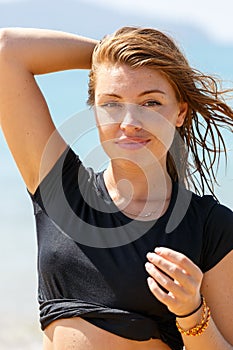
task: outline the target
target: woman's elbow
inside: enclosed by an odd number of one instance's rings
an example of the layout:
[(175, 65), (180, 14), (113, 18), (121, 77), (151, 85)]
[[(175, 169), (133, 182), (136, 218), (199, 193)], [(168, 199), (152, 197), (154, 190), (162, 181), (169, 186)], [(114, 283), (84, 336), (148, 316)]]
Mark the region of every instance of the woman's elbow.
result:
[(8, 58), (9, 60), (9, 57), (13, 58), (14, 56), (14, 51), (16, 51), (17, 35), (17, 28), (1, 28), (0, 31), (0, 60)]

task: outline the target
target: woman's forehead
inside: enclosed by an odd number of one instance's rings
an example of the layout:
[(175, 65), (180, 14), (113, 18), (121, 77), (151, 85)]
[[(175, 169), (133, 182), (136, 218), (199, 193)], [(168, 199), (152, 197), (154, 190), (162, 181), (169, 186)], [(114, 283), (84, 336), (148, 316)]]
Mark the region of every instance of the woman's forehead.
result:
[(116, 94), (116, 92), (123, 93), (137, 92), (138, 96), (146, 91), (154, 91), (158, 93), (165, 94), (169, 94), (174, 92), (173, 88), (163, 73), (158, 70), (146, 67), (133, 68), (127, 65), (123, 64), (103, 64), (98, 68), (96, 78), (96, 95), (103, 94)]

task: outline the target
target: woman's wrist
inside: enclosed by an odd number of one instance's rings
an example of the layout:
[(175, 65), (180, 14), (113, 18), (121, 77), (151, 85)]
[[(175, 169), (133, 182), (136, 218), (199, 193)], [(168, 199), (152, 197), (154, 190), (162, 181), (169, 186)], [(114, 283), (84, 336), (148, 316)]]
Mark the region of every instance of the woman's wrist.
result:
[(182, 318), (177, 317), (176, 323), (177, 327), (181, 334), (194, 336), (202, 334), (208, 326), (210, 318), (210, 310), (206, 303), (205, 299), (202, 295), (202, 300), (201, 307), (198, 308), (197, 311), (186, 317), (180, 317)]
[(200, 299), (201, 299), (199, 304), (197, 308), (194, 309), (194, 310), (187, 314), (181, 315), (175, 315), (177, 319), (178, 318), (186, 318), (194, 314), (199, 310), (200, 310), (203, 305), (204, 301), (204, 297), (201, 295), (200, 294)]
[(192, 314), (192, 315), (185, 318), (178, 318), (177, 316), (176, 320), (179, 324), (181, 328), (187, 330), (191, 328), (196, 326), (201, 321), (202, 315), (202, 310), (200, 309), (194, 314)]

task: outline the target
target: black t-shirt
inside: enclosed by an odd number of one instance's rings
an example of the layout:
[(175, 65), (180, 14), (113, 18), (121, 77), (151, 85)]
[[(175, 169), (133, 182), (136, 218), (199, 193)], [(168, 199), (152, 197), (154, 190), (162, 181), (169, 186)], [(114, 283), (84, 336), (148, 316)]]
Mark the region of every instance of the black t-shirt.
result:
[(50, 172), (41, 183), (34, 195), (31, 195), (35, 209), (38, 243), (38, 264), (40, 316), (42, 330), (56, 319), (79, 316), (99, 327), (125, 338), (141, 341), (159, 337), (174, 350), (181, 350), (184, 344), (175, 324), (175, 316), (153, 296), (148, 287), (146, 280), (148, 276), (144, 266), (147, 253), (159, 246), (169, 247), (186, 255), (205, 272), (217, 264), (233, 247), (233, 212), (216, 202), (211, 196), (200, 197), (185, 189), (177, 183), (173, 184), (171, 202), (165, 214), (156, 221), (142, 221), (130, 219), (117, 209), (110, 197), (105, 186), (102, 173), (95, 174), (92, 169), (85, 168), (72, 150), (68, 147)]

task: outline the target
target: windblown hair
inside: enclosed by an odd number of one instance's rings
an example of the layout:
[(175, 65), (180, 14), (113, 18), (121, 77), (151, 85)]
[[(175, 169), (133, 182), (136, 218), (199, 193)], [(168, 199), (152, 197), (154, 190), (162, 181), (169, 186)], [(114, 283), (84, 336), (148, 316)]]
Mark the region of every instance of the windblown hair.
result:
[(221, 81), (212, 76), (206, 75), (191, 67), (181, 51), (170, 37), (159, 31), (151, 28), (123, 27), (111, 35), (105, 37), (97, 45), (93, 53), (92, 66), (89, 77), (89, 93), (88, 104), (92, 107), (95, 103), (95, 89), (98, 67), (104, 63), (117, 64), (125, 64), (135, 69), (142, 67), (147, 67), (158, 70), (165, 75), (175, 91), (177, 100), (188, 104), (188, 111), (183, 125), (178, 128), (167, 157), (167, 169), (173, 181), (182, 181), (186, 187), (191, 188), (197, 193), (206, 194), (206, 189), (215, 196), (214, 187), (217, 181), (216, 176), (221, 153), (227, 158), (227, 151), (221, 129), (227, 128), (233, 133), (233, 110), (225, 101), (224, 97), (233, 92), (231, 90), (221, 89)]

